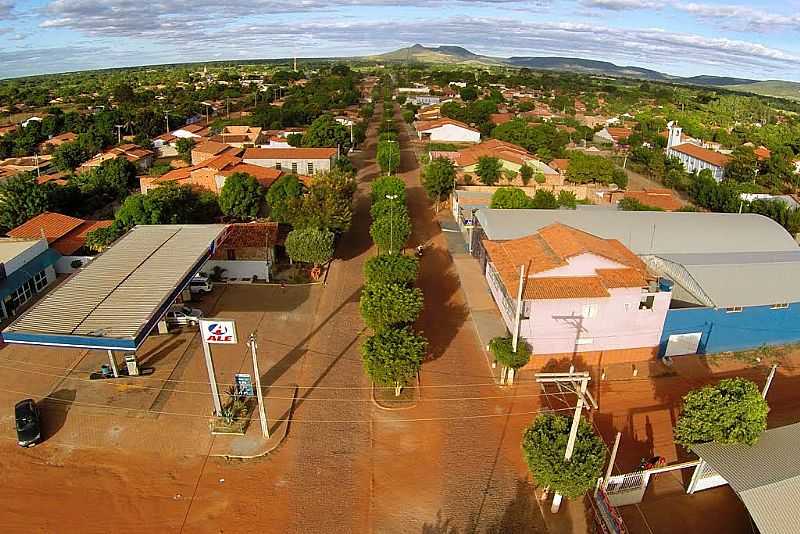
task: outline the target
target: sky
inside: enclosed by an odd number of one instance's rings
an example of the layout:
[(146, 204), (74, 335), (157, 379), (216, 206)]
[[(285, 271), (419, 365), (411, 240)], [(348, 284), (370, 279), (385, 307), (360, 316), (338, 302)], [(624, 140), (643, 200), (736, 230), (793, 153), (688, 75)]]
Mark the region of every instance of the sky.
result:
[(419, 43), (427, 46), (460, 45), (476, 53), (495, 56), (565, 56), (608, 61), (618, 64), (644, 67), (679, 76), (708, 75), (800, 81), (800, 0), (762, 0), (748, 4), (714, 0), (527, 0), (199, 0), (0, 0), (0, 78), (90, 69), (181, 62), (269, 58), (350, 56), (376, 54)]

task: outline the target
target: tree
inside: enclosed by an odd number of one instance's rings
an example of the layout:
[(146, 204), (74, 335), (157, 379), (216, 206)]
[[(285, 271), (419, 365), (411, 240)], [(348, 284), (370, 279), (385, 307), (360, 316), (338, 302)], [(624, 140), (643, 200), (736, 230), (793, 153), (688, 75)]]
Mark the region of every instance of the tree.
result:
[(537, 189), (531, 203), (530, 207), (534, 209), (557, 209), (559, 206), (558, 202), (555, 196), (549, 191), (541, 189)]
[(178, 185), (173, 182), (169, 182), (150, 191), (146, 195), (140, 194), (134, 194), (127, 197), (115, 215), (115, 222), (119, 224), (121, 228), (126, 230), (138, 224), (193, 224), (213, 222), (219, 213), (219, 207), (216, 196), (209, 191), (199, 192), (188, 185)]
[(348, 128), (336, 121), (332, 115), (328, 114), (323, 114), (312, 122), (303, 135), (302, 142), (303, 146), (308, 147), (335, 147), (340, 146), (343, 153), (347, 153), (350, 147), (350, 134)]
[(286, 137), (288, 144), (293, 147), (303, 147), (303, 135), (299, 133), (289, 133)]
[(561, 190), (558, 195), (557, 200), (559, 206), (564, 207), (570, 209), (576, 209), (577, 205), (577, 200), (576, 196), (573, 192), (565, 190)]
[(367, 338), (362, 346), (362, 356), (366, 370), (373, 382), (382, 386), (393, 386), (395, 390), (395, 395), (399, 396), (403, 387), (415, 378), (421, 366), (426, 351), (427, 343), (424, 337), (416, 334), (407, 328), (387, 328), (379, 331)]
[(523, 455), (531, 473), (539, 485), (544, 486), (569, 498), (580, 497), (593, 488), (601, 475), (605, 459), (605, 446), (602, 441), (594, 432), (591, 425), (581, 417), (572, 454), (569, 461), (564, 459), (571, 426), (571, 417), (551, 413), (539, 415), (524, 433), (522, 443)]
[(530, 358), (530, 350), (527, 344), (522, 341), (518, 342), (517, 351), (513, 351), (513, 341), (512, 337), (495, 337), (490, 341), (489, 348), (497, 362), (501, 363), (501, 383), (505, 383), (507, 378), (509, 384), (513, 382), (514, 372), (508, 373), (509, 369), (516, 371), (528, 363)]
[(725, 179), (742, 183), (747, 182), (754, 182), (758, 171), (758, 162), (753, 150), (746, 147), (740, 147), (734, 151), (731, 158), (725, 166), (724, 175)]
[(495, 209), (525, 209), (531, 207), (532, 200), (522, 189), (514, 187), (500, 187), (493, 193), (490, 204), (490, 208)]
[(767, 415), (769, 408), (757, 385), (751, 381), (741, 378), (723, 379), (716, 385), (708, 386), (689, 392), (683, 399), (683, 409), (674, 430), (675, 441), (686, 446), (699, 443), (713, 442), (725, 444), (739, 443), (754, 445), (767, 426)]
[(657, 207), (651, 206), (644, 204), (637, 199), (630, 197), (621, 199), (618, 203), (618, 209), (624, 211), (665, 211), (662, 209)]
[(405, 205), (406, 197), (405, 184), (403, 180), (395, 176), (382, 176), (375, 179), (372, 184), (371, 191), (372, 203), (386, 199), (387, 196), (397, 196), (396, 201)]
[(478, 160), (476, 171), (475, 171), (482, 183), (488, 186), (493, 186), (499, 181), (502, 169), (502, 164), (498, 158), (487, 156), (481, 156)]
[(454, 164), (451, 160), (444, 158), (434, 158), (424, 169), (422, 175), (422, 182), (428, 196), (437, 202), (437, 208), (442, 197), (450, 194), (454, 188), (456, 173)]
[(48, 197), (46, 189), (38, 184), (34, 175), (28, 171), (13, 176), (0, 183), (0, 231), (5, 232), (23, 223), (48, 209)]
[(375, 331), (390, 327), (396, 327), (411, 324), (419, 317), (423, 307), (423, 294), (419, 288), (412, 288), (404, 284), (368, 284), (362, 291), (360, 302), (360, 308), (361, 314), (366, 324)]
[(522, 181), (525, 186), (527, 186), (533, 177), (533, 168), (527, 165), (528, 164), (523, 164), (520, 168), (519, 172)]
[(477, 89), (473, 86), (468, 86), (461, 88), (459, 94), (462, 100), (466, 102), (470, 102), (476, 100), (478, 97), (478, 93)]
[(301, 197), (303, 193), (303, 186), (296, 175), (291, 174), (282, 176), (271, 185), (266, 194), (266, 199), (270, 209), (270, 218), (274, 221), (281, 223), (290, 223), (292, 214), (290, 207), (292, 201)]
[(356, 186), (355, 182), (351, 174), (343, 172), (337, 169), (333, 169), (327, 172), (316, 174), (306, 194), (289, 202), (291, 214), (291, 224), (296, 228), (314, 228), (330, 230), (339, 233), (343, 233), (349, 228), (352, 217), (352, 199)]
[(335, 236), (330, 230), (313, 228), (305, 228), (303, 229), (295, 229), (288, 233), (285, 244), (286, 252), (293, 261), (308, 263), (318, 266), (327, 262), (333, 257)]
[(85, 246), (89, 249), (95, 252), (102, 252), (121, 236), (125, 231), (120, 224), (115, 223), (107, 227), (99, 228), (88, 233), (86, 236)]
[(240, 219), (253, 219), (258, 215), (264, 200), (264, 189), (254, 177), (246, 173), (236, 172), (227, 177), (219, 195), (220, 208), (223, 214)]
[(54, 166), (59, 170), (63, 172), (69, 172), (73, 171), (81, 164), (89, 158), (89, 154), (78, 142), (68, 142), (61, 145), (55, 149), (52, 155), (52, 161)]
[(628, 177), (626, 172), (622, 169), (618, 168), (614, 168), (612, 172), (611, 182), (617, 185), (621, 189), (625, 189), (628, 184)]
[(185, 162), (190, 163), (192, 162), (191, 152), (195, 145), (195, 142), (193, 138), (180, 138), (176, 143), (176, 149), (179, 155)]
[(377, 154), (376, 158), (382, 172), (390, 173), (399, 171), (400, 156), (399, 143), (395, 141), (388, 140), (386, 141), (379, 142), (377, 149)]
[(377, 284), (399, 284), (412, 285), (417, 278), (419, 265), (417, 257), (399, 254), (395, 255), (383, 254), (372, 257), (366, 261), (364, 268), (364, 276), (366, 285)]
[(412, 230), (411, 222), (405, 206), (401, 206), (390, 214), (374, 220), (370, 228), (370, 234), (374, 242), (382, 253), (394, 254), (403, 250)]

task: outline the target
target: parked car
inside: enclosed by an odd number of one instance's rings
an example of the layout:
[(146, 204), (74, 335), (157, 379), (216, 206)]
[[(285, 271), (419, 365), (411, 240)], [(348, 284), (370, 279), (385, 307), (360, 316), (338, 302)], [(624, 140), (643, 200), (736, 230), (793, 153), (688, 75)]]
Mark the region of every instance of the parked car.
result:
[(192, 279), (189, 284), (189, 288), (191, 293), (197, 294), (202, 293), (210, 293), (213, 289), (213, 283), (208, 276), (202, 273), (197, 273)]
[(184, 326), (184, 325), (188, 325), (192, 326), (199, 325), (199, 320), (203, 317), (203, 313), (201, 310), (182, 305), (175, 305), (166, 313), (165, 318), (168, 323)]
[(39, 409), (34, 400), (29, 398), (18, 402), (15, 406), (15, 410), (16, 428), (18, 440), (18, 444), (23, 447), (31, 447), (36, 445), (41, 439), (41, 422)]

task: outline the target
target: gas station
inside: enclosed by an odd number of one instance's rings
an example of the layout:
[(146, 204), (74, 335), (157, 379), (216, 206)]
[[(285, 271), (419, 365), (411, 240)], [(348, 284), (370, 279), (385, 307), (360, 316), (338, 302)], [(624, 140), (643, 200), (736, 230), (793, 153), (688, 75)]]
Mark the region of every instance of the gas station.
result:
[(182, 296), (188, 297), (188, 285), (226, 236), (226, 225), (140, 225), (132, 229), (88, 265), (75, 273), (23, 313), (2, 332), (5, 343), (107, 351), (114, 377), (120, 374), (115, 353), (125, 354), (126, 374), (137, 375), (136, 351), (155, 327), (161, 332), (166, 330), (164, 316), (176, 300)]

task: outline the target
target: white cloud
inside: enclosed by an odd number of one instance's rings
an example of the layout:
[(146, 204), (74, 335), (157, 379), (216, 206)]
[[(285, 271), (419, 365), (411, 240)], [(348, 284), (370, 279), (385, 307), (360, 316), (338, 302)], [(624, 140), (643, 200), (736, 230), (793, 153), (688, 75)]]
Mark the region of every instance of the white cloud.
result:
[(685, 3), (675, 3), (674, 8), (711, 22), (725, 29), (743, 31), (767, 32), (776, 30), (793, 29), (800, 29), (800, 15), (788, 15), (766, 11), (743, 5), (721, 4)]
[(663, 6), (663, 2), (658, 2), (654, 0), (581, 0), (581, 4), (587, 7), (605, 9), (617, 11), (636, 9), (657, 9)]

